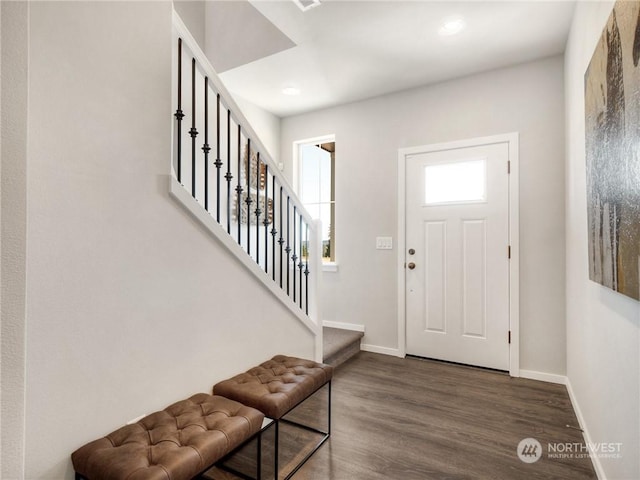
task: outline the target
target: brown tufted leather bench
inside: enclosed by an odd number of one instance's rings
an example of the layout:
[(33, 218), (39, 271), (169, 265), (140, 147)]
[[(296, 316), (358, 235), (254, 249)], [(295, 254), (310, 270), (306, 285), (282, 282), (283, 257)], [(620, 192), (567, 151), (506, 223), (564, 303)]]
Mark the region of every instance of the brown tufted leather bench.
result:
[(201, 393), (171, 405), (164, 410), (150, 414), (136, 423), (122, 427), (103, 438), (86, 444), (71, 455), (77, 479), (98, 480), (189, 480), (201, 474), (219, 460), (254, 436), (261, 428), (264, 416), (260, 411), (223, 397)]
[[(270, 360), (243, 373), (216, 384), (213, 388), (214, 394), (221, 395), (257, 409), (275, 421), (275, 471), (278, 472), (279, 423), (284, 421), (324, 435), (320, 441), (285, 478), (289, 479), (330, 436), (331, 410), (331, 381), (334, 367), (309, 360), (281, 355), (277, 355)], [(328, 409), (327, 432), (320, 430), (288, 420), (282, 418), (301, 403), (326, 385), (328, 385)]]

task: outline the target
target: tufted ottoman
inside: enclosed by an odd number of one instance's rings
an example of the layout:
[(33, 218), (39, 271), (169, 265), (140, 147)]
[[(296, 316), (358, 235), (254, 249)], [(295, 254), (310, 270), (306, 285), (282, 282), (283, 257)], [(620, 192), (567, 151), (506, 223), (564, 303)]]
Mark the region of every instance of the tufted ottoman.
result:
[[(214, 394), (221, 395), (257, 409), (274, 420), (275, 430), (275, 444), (274, 453), (275, 471), (278, 472), (279, 433), (279, 422), (286, 422), (322, 434), (321, 440), (295, 467), (284, 479), (290, 478), (330, 436), (331, 410), (331, 381), (334, 367), (309, 360), (281, 355), (277, 355), (270, 360), (241, 374), (216, 384), (213, 388)], [(327, 432), (282, 418), (326, 384), (328, 392), (327, 417)]]
[(98, 480), (190, 480), (208, 469), (216, 462), (259, 432), (261, 428), (264, 415), (259, 411), (223, 397), (205, 394), (196, 394), (189, 398), (171, 405), (164, 410), (150, 414), (136, 423), (122, 427), (103, 438), (86, 444), (71, 455), (77, 479)]

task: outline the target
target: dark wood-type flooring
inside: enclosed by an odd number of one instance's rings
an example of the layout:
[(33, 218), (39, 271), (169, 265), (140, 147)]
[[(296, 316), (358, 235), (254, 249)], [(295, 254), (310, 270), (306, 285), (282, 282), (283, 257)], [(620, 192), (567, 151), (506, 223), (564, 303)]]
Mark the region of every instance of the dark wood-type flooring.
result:
[[(294, 480), (417, 480), (490, 479), (494, 480), (579, 479), (597, 479), (590, 458), (548, 458), (547, 443), (583, 442), (582, 433), (576, 429), (578, 423), (564, 386), (511, 377), (504, 373), (413, 358), (402, 359), (383, 355), (362, 352), (338, 368), (334, 375), (332, 399), (332, 434), (330, 440), (293, 476)], [(526, 464), (517, 457), (516, 448), (521, 440), (530, 437), (537, 439), (543, 446), (543, 455), (536, 463)], [(311, 440), (308, 433), (291, 436), (294, 440), (282, 448), (291, 460)], [(299, 416), (305, 417), (304, 410), (316, 410), (327, 396), (320, 392), (306, 404), (301, 405)], [(213, 471), (209, 477), (217, 480), (237, 478), (229, 474)], [(320, 423), (324, 411), (317, 415)]]

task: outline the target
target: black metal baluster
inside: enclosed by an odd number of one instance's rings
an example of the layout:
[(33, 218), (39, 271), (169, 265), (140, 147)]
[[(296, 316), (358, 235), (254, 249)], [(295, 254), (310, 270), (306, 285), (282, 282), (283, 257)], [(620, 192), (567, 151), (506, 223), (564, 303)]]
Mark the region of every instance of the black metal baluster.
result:
[(248, 137), (247, 142), (247, 148), (246, 153), (247, 163), (246, 174), (247, 188), (246, 197), (247, 213), (246, 217), (247, 225), (247, 252), (251, 257), (250, 240), (251, 208), (252, 201), (251, 194), (250, 182), (251, 174), (251, 157), (250, 140)]
[(208, 156), (211, 149), (208, 142), (208, 131), (209, 133), (208, 122), (208, 77), (205, 77), (204, 86), (205, 90), (204, 99), (204, 119), (205, 123), (204, 130), (204, 144), (202, 148), (204, 155), (204, 207), (208, 212), (208, 189), (209, 185), (208, 164)]
[(283, 252), (284, 241), (283, 234), (284, 233), (283, 226), (283, 188), (281, 185), (280, 189), (279, 200), (279, 224), (280, 236), (278, 242), (280, 246), (280, 276), (279, 280), (280, 288), (283, 289), (283, 261), (284, 257)]
[(256, 157), (256, 207), (255, 211), (256, 221), (256, 263), (260, 266), (259, 248), (260, 232), (260, 216), (261, 212), (260, 205), (260, 169), (261, 171), (260, 162), (260, 152), (257, 152)]
[(303, 218), (300, 214), (299, 230), (300, 242), (300, 255), (298, 267), (299, 269), (299, 305), (302, 310), (302, 293), (303, 287), (302, 283), (303, 267), (303, 246), (304, 244), (302, 234), (303, 229), (302, 228)]
[(237, 175), (238, 177), (236, 189), (237, 195), (236, 216), (237, 224), (237, 240), (239, 245), (241, 245), (241, 213), (242, 207), (241, 205), (243, 188), (241, 184), (241, 140), (241, 127), (238, 123), (237, 140)]
[(304, 273), (305, 277), (305, 314), (309, 314), (309, 296), (308, 279), (310, 271), (309, 270), (310, 243), (309, 238), (309, 226), (307, 223), (306, 228), (306, 236), (307, 252), (305, 264), (305, 269)]
[(286, 235), (286, 245), (285, 251), (287, 255), (286, 258), (286, 272), (287, 270), (286, 279), (287, 295), (290, 295), (290, 280), (289, 255), (291, 251), (290, 244), (289, 239), (290, 241), (290, 217), (289, 219), (290, 211), (290, 198), (287, 194), (286, 220), (286, 226), (287, 230)]
[(216, 183), (216, 219), (219, 224), (220, 222), (220, 189), (221, 167), (223, 163), (220, 158), (220, 94), (217, 94), (217, 102), (216, 143), (217, 144), (215, 165), (217, 170)]
[(189, 133), (192, 138), (192, 194), (193, 198), (196, 198), (196, 138), (198, 134), (196, 127), (196, 61), (194, 57), (192, 60), (192, 126)]
[(185, 116), (181, 108), (182, 104), (182, 40), (180, 37), (178, 40), (178, 88), (177, 109), (174, 115), (177, 120), (177, 169), (176, 174), (178, 183), (181, 183), (181, 149), (182, 145), (181, 126), (182, 120)]
[(296, 225), (297, 211), (297, 207), (298, 206), (294, 205), (293, 210), (293, 253), (292, 257), (293, 271), (293, 298), (294, 304), (296, 301), (296, 267), (297, 269), (296, 262), (297, 258), (296, 251)]
[(272, 278), (275, 283), (276, 277), (276, 236), (278, 232), (275, 226), (275, 213), (276, 191), (276, 178), (274, 174), (272, 177), (272, 184), (273, 198), (271, 210), (272, 212), (272, 227), (271, 231), (272, 239)]
[(230, 129), (231, 123), (231, 111), (227, 108), (227, 171), (225, 175), (225, 178), (227, 182), (227, 231), (230, 236), (231, 234), (231, 184), (233, 177), (231, 170), (231, 149), (230, 145), (231, 139), (231, 133)]
[(265, 245), (264, 247), (265, 273), (268, 273), (268, 241), (269, 209), (269, 198), (268, 193), (269, 189), (268, 174), (268, 166), (265, 162), (264, 168), (265, 168), (265, 177), (264, 214), (263, 224), (264, 226), (264, 241)]

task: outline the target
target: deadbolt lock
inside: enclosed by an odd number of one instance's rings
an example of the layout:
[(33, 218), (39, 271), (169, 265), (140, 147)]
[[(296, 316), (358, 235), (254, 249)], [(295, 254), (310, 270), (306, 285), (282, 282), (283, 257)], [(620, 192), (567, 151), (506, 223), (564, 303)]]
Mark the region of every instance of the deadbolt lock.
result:
[(415, 253), (415, 249), (412, 248), (408, 250), (409, 255), (414, 255)]

